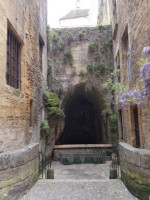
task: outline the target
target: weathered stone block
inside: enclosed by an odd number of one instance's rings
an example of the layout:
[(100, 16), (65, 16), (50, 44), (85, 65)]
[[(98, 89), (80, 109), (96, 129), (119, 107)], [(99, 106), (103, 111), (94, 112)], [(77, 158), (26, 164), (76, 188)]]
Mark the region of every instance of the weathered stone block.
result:
[(0, 154), (0, 170), (4, 170), (8, 168), (10, 163), (10, 157), (9, 153), (4, 153)]
[(32, 160), (37, 157), (39, 156), (39, 144), (37, 143), (35, 144), (34, 142), (33, 145), (32, 143), (30, 147), (31, 149), (31, 160)]
[(142, 153), (141, 158), (141, 164), (144, 169), (150, 169), (150, 151), (149, 154), (146, 154)]
[(54, 179), (54, 170), (52, 169), (48, 169), (47, 172), (47, 179)]
[(28, 146), (22, 149), (18, 150), (17, 150), (13, 152), (10, 153), (10, 166), (11, 168), (18, 167), (25, 164), (26, 163), (28, 163), (31, 159), (31, 151), (29, 147)]

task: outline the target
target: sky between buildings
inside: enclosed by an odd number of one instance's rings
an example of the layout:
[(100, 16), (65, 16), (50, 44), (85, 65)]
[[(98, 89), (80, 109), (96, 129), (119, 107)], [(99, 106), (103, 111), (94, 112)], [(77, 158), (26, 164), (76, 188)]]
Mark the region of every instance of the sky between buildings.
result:
[[(49, 24), (51, 28), (58, 28), (59, 26), (59, 19), (64, 16), (70, 11), (74, 9), (76, 9), (76, 0), (48, 0), (48, 24)], [(95, 0), (80, 0), (80, 9), (89, 9), (94, 1), (96, 3), (98, 2)]]

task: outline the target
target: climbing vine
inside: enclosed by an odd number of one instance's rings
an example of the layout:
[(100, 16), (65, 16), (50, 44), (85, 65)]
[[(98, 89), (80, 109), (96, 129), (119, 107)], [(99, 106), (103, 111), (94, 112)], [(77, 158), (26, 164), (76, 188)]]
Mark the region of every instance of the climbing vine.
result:
[(47, 120), (46, 122), (46, 120), (42, 120), (41, 123), (40, 127), (40, 131), (44, 131), (50, 128), (49, 127)]

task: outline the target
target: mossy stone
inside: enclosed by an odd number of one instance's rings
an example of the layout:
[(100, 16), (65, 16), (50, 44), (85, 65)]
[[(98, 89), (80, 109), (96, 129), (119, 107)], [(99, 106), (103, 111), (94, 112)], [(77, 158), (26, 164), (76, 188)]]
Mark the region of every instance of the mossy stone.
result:
[(81, 164), (81, 162), (80, 157), (75, 157), (74, 159), (74, 163), (77, 164)]

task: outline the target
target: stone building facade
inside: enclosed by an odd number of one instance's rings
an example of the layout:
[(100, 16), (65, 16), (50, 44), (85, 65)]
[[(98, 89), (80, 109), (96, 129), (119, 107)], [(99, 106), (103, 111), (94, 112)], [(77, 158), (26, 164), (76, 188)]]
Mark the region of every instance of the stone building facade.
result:
[[(118, 80), (120, 83), (125, 85), (129, 90), (133, 90), (137, 88), (141, 90), (143, 85), (141, 81), (140, 68), (137, 63), (139, 59), (143, 57), (143, 48), (150, 45), (150, 38), (149, 33), (150, 29), (149, 22), (150, 13), (149, 15), (150, 6), (150, 2), (146, 0), (130, 1), (112, 0), (110, 4), (111, 10), (112, 22), (113, 36), (114, 56), (115, 68), (120, 70), (120, 80)], [(119, 123), (119, 129), (120, 139), (130, 145), (120, 144), (120, 154), (121, 164), (122, 178), (131, 191), (142, 199), (148, 199), (148, 195), (150, 194), (149, 185), (150, 177), (147, 172), (147, 170), (150, 170), (150, 159), (149, 155), (150, 145), (150, 112), (149, 114), (150, 105), (148, 97), (141, 106), (135, 105), (127, 106), (124, 111), (121, 107), (117, 108)], [(140, 149), (146, 149), (149, 151), (142, 150)], [(136, 147), (140, 148), (137, 151)], [(147, 168), (143, 167), (143, 164)], [(132, 146), (134, 148), (129, 148)]]
[[(137, 63), (139, 59), (143, 57), (142, 51), (144, 47), (149, 45), (150, 41), (149, 34), (149, 14), (148, 14), (150, 6), (150, 2), (142, 0), (144, 1), (132, 2), (114, 1), (112, 11), (113, 18), (112, 25), (113, 31), (114, 53), (114, 57), (116, 69), (120, 69), (120, 83), (124, 84), (129, 89), (133, 90), (137, 88), (141, 89), (142, 87), (140, 71), (140, 67)], [(137, 108), (138, 112), (138, 117), (137, 115), (139, 126), (139, 137), (140, 143), (139, 148), (150, 149), (149, 118), (150, 118), (148, 110), (150, 105), (149, 106), (149, 101), (145, 101), (142, 106)], [(134, 107), (132, 106), (123, 111), (122, 109), (122, 116), (123, 120), (122, 121), (123, 132), (122, 134), (120, 129), (120, 135), (123, 134), (123, 140), (132, 146), (136, 147), (136, 143), (135, 122)], [(123, 8), (124, 12), (121, 12)]]
[[(29, 0), (16, 2), (17, 1), (2, 1), (0, 4), (0, 41), (1, 47), (0, 58), (1, 62), (0, 69), (0, 112), (1, 110), (0, 119), (0, 152), (4, 152), (13, 150), (21, 148), (28, 144), (32, 141), (38, 141), (39, 137), (39, 130), (41, 117), (42, 99), (42, 92), (45, 80), (46, 80), (47, 57), (46, 38), (46, 1), (30, 1)], [(9, 46), (8, 30), (12, 31), (12, 37), (14, 36), (18, 42), (20, 46), (19, 70), (20, 70), (16, 76), (18, 76), (20, 82), (19, 86), (11, 86), (17, 77), (13, 78), (13, 71), (9, 71), (8, 67), (9, 63), (13, 65), (15, 71), (15, 64), (13, 61), (15, 55), (9, 56), (8, 50)], [(39, 46), (42, 41), (43, 48), (42, 46), (42, 66), (40, 66), (40, 51), (41, 51)], [(10, 77), (10, 83), (7, 83), (7, 76), (8, 72)], [(14, 40), (11, 37), (10, 40)], [(13, 46), (9, 48), (13, 48)]]
[[(47, 15), (47, 0), (42, 0), (38, 1), (34, 0), (26, 0), (20, 1), (12, 0), (0, 1), (0, 44), (1, 48), (0, 53), (0, 154), (0, 174), (3, 170), (3, 175), (2, 180), (0, 177), (0, 199), (3, 199), (3, 196), (7, 196), (10, 186), (12, 189), (14, 185), (24, 181), (32, 181), (27, 179), (35, 173), (37, 177), (38, 159), (38, 144), (40, 136), (40, 127), (42, 104), (43, 106), (42, 97), (42, 93), (46, 85), (47, 61), (47, 44), (46, 37)], [(24, 173), (23, 167), (24, 169), (31, 168), (30, 172)], [(14, 199), (12, 191), (10, 199)], [(3, 176), (5, 172), (8, 176)], [(34, 149), (34, 156), (32, 150), (32, 149)], [(9, 196), (4, 198), (9, 199)], [(32, 161), (36, 158), (35, 162)], [(14, 164), (10, 161), (13, 160)], [(27, 187), (22, 190), (23, 192)], [(10, 153), (13, 151), (14, 154)]]

